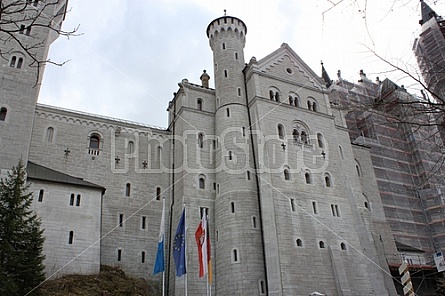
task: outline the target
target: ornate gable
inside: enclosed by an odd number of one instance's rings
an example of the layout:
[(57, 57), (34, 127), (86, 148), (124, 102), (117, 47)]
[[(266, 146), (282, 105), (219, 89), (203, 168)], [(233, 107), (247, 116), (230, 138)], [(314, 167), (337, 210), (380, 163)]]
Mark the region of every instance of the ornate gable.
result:
[(266, 75), (274, 77), (299, 84), (321, 89), (325, 86), (320, 77), (285, 43), (283, 43), (281, 47), (264, 58), (258, 61), (258, 69)]

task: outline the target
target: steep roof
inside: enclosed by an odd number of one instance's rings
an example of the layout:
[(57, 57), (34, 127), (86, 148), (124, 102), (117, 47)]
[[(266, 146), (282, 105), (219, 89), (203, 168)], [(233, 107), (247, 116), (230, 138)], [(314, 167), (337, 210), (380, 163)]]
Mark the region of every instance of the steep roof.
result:
[(74, 177), (51, 169), (34, 163), (32, 162), (28, 162), (27, 167), (27, 176), (31, 179), (47, 181), (59, 183), (74, 185), (87, 187), (101, 189), (105, 192), (105, 188), (103, 187), (87, 181), (82, 180), (84, 179)]
[(424, 24), (432, 18), (437, 16), (436, 12), (432, 9), (430, 8), (428, 4), (421, 0), (420, 2), (421, 4), (421, 9), (422, 19), (419, 21), (420, 25)]

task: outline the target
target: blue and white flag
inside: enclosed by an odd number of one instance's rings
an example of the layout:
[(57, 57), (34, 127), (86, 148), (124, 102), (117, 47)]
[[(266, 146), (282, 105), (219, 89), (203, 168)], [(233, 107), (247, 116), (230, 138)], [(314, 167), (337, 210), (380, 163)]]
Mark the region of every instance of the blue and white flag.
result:
[(164, 228), (165, 224), (165, 200), (163, 197), (163, 206), (161, 220), (160, 231), (159, 236), (157, 253), (153, 273), (154, 275), (160, 272), (164, 272), (164, 243), (165, 232)]

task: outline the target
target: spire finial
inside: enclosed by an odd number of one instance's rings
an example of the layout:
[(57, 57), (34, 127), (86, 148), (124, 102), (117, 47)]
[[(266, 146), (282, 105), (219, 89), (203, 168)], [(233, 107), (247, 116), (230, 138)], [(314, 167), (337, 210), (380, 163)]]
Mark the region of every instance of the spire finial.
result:
[(224, 16), (228, 15), (226, 13), (226, 9), (224, 9)]

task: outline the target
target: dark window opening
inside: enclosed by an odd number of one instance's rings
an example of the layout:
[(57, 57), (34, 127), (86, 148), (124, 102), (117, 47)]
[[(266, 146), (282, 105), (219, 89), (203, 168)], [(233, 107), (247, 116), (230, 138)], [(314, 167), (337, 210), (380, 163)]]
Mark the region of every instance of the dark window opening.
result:
[(160, 200), (161, 198), (161, 189), (162, 188), (158, 187), (156, 189), (156, 200)]
[(300, 247), (303, 245), (302, 242), (302, 240), (301, 239), (297, 239), (296, 242), (297, 246)]
[(70, 231), (69, 234), (68, 244), (73, 244), (74, 234), (74, 232), (72, 231)]
[(131, 190), (131, 184), (129, 183), (126, 184), (125, 192), (125, 196), (128, 197), (130, 196)]
[(231, 213), (235, 213), (235, 203), (233, 202), (231, 202)]
[(0, 109), (0, 121), (5, 121), (6, 119), (7, 112), (7, 108), (3, 107), (1, 108)]
[(75, 195), (73, 194), (71, 194), (70, 199), (70, 206), (73, 206), (74, 204)]
[(125, 214), (119, 214), (119, 227), (123, 227), (124, 215)]
[(39, 192), (38, 201), (38, 202), (42, 202), (43, 201), (44, 191), (42, 188)]
[(141, 229), (146, 229), (146, 216), (142, 216), (141, 219)]
[(20, 69), (22, 68), (23, 60), (24, 59), (20, 57), (18, 60), (17, 64), (17, 68)]
[(77, 196), (76, 202), (76, 206), (80, 206), (81, 199), (81, 195), (79, 193)]
[(122, 257), (122, 250), (120, 249), (118, 250), (117, 251), (117, 261), (121, 261)]
[(141, 263), (145, 263), (145, 253), (143, 250), (141, 253)]
[(205, 189), (205, 179), (201, 177), (200, 179), (199, 177), (199, 189)]
[(325, 248), (325, 243), (322, 241), (319, 242), (319, 247), (321, 248)]

